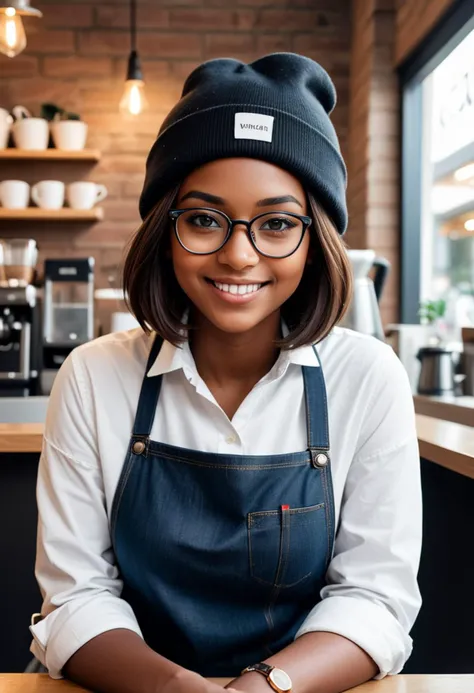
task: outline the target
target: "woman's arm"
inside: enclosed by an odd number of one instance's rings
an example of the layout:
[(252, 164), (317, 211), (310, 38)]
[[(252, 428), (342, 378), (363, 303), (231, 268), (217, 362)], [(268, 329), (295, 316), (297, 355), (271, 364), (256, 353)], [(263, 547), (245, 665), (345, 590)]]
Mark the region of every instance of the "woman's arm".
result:
[[(265, 660), (268, 664), (282, 669), (291, 677), (294, 693), (339, 693), (350, 689), (374, 677), (379, 670), (372, 659), (360, 648), (352, 642), (337, 634), (321, 632), (313, 632), (302, 636), (276, 655)], [(272, 693), (272, 690), (265, 678), (259, 673), (251, 672), (240, 677), (229, 684), (233, 689), (247, 693)]]
[[(131, 607), (121, 597), (122, 585), (113, 552), (94, 419), (101, 412), (96, 410), (100, 403), (92, 401), (86, 372), (81, 362), (82, 355), (80, 350), (69, 357), (58, 374), (50, 398), (42, 453), (38, 470), (37, 497), (39, 510), (36, 573), (43, 597), (42, 619), (30, 628), (34, 638), (32, 651), (48, 669), (54, 679), (64, 675), (89, 688), (104, 693), (218, 693), (223, 689), (165, 659), (146, 645)], [(120, 455), (125, 452), (117, 449), (117, 465), (121, 464)]]
[(86, 643), (70, 658), (63, 669), (64, 676), (89, 689), (103, 693), (164, 693), (167, 686), (181, 668), (160, 656), (146, 645), (140, 636), (129, 630), (118, 629), (104, 632)]
[[(419, 610), (421, 601), (416, 579), (421, 547), (421, 491), (418, 448), (412, 395), (405, 371), (391, 349), (385, 346), (369, 377), (374, 379), (366, 406), (356, 452), (345, 481), (334, 554), (321, 595), (322, 599), (309, 614), (296, 635), (296, 640), (282, 651), (264, 661), (288, 672), (293, 681), (293, 693), (339, 693), (375, 676), (379, 677), (400, 672), (411, 651), (410, 630)], [(232, 683), (233, 687), (253, 693), (271, 693), (271, 688), (260, 673), (245, 674)]]
[(208, 681), (202, 677), (175, 664), (161, 656), (148, 647), (137, 634), (126, 630), (113, 630), (104, 633), (91, 640), (78, 650), (67, 663), (64, 669), (66, 676), (75, 682), (98, 693), (224, 693), (222, 687)]

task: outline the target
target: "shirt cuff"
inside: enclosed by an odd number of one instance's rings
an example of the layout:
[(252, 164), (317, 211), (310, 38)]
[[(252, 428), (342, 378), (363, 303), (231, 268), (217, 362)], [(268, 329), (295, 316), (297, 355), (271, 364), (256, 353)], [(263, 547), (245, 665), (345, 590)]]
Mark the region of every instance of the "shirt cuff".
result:
[(52, 612), (36, 624), (29, 627), (34, 639), (30, 650), (48, 670), (51, 677), (55, 679), (62, 678), (61, 670), (73, 654), (91, 639), (107, 631), (117, 629), (128, 629), (143, 637), (131, 607), (125, 601), (113, 596), (101, 599), (90, 599), (81, 605), (74, 600), (63, 605)]
[(379, 673), (375, 678), (380, 679), (389, 674), (396, 674), (401, 671), (412, 650), (412, 640), (397, 620), (383, 604), (364, 599), (342, 596), (333, 596), (322, 600), (311, 611), (296, 634), (295, 639), (307, 633), (320, 631), (334, 633), (342, 636), (355, 643), (371, 657), (379, 668)]

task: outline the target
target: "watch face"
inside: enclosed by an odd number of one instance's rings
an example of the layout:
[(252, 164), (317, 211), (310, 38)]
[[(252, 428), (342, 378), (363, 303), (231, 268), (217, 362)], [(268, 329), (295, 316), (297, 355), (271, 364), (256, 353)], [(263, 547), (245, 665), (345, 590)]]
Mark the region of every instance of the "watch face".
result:
[(291, 691), (292, 683), (290, 678), (282, 669), (275, 668), (270, 673), (269, 677), (278, 689), (282, 691)]

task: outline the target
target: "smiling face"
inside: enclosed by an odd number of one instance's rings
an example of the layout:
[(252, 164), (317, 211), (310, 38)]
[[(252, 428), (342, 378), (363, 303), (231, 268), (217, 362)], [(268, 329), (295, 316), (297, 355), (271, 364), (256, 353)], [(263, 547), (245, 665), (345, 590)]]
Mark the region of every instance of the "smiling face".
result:
[[(262, 256), (252, 244), (244, 225), (238, 224), (223, 247), (215, 253), (206, 255), (194, 255), (183, 248), (173, 232), (171, 244), (172, 260), (176, 279), (196, 309), (198, 321), (203, 318), (223, 332), (237, 334), (247, 332), (268, 320), (279, 320), (279, 309), (295, 291), (299, 284), (307, 262), (310, 237), (307, 231), (298, 249), (290, 256), (279, 259)], [(282, 211), (303, 216), (308, 214), (305, 192), (299, 181), (289, 173), (272, 164), (254, 159), (234, 158), (211, 162), (192, 172), (181, 185), (175, 207), (180, 210), (202, 207), (223, 212), (232, 219), (248, 220), (271, 211), (278, 214), (262, 217), (258, 225), (262, 237), (256, 241), (261, 249), (266, 244), (283, 242), (273, 238), (287, 223), (279, 221)], [(184, 214), (179, 225), (184, 229), (184, 224), (193, 231), (196, 227), (216, 228), (218, 217)]]

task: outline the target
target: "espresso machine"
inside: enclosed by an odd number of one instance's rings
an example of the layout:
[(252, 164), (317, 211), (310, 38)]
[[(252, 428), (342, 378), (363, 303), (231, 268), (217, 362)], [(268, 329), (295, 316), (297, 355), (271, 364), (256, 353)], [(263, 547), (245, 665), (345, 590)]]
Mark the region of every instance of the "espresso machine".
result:
[(58, 370), (69, 354), (75, 347), (93, 339), (94, 333), (94, 257), (73, 259), (46, 259), (44, 265), (43, 314), (43, 332), (42, 345), (43, 365), (40, 378), (42, 395), (49, 395)]
[(38, 378), (41, 357), (40, 342), (41, 331), (40, 310), (36, 287), (32, 284), (37, 256), (36, 242), (32, 239), (0, 239), (0, 396), (7, 397), (37, 395), (39, 386)]

